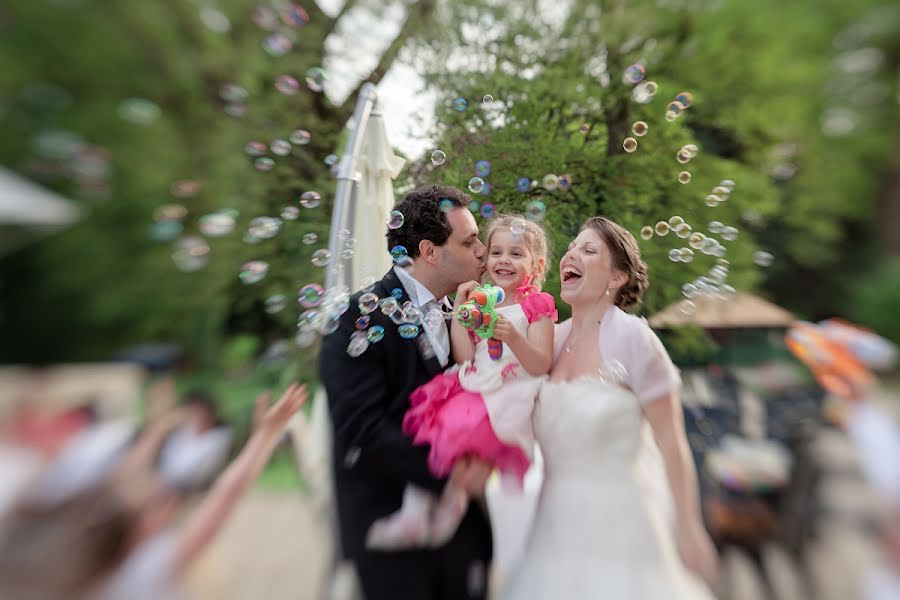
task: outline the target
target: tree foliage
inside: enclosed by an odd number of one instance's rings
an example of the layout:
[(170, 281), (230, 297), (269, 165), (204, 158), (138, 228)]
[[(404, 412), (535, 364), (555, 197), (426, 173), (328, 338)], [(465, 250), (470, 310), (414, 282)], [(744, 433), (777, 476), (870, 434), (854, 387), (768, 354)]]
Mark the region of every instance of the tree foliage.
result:
[[(894, 158), (898, 125), (896, 68), (900, 10), (875, 3), (685, 2), (643, 3), (587, 0), (551, 6), (542, 2), (466, 4), (452, 26), (443, 27), (419, 52), (417, 64), (431, 85), (444, 93), (434, 145), (446, 151), (449, 160), (439, 167), (422, 162), (411, 172), (412, 179), (466, 185), (477, 160), (492, 161), (490, 200), (501, 211), (520, 211), (531, 198), (543, 198), (549, 209), (544, 223), (552, 235), (557, 258), (586, 216), (604, 213), (637, 234), (641, 227), (678, 214), (703, 233), (712, 219), (740, 228), (738, 241), (725, 243), (731, 265), (730, 283), (741, 290), (763, 286), (780, 302), (806, 316), (846, 312), (851, 274), (880, 260), (872, 220), (887, 167)], [(680, 298), (682, 284), (709, 270), (714, 258), (699, 254), (691, 264), (672, 263), (667, 250), (687, 244), (671, 235), (640, 242), (650, 268), (651, 286), (643, 310), (649, 313)], [(648, 105), (632, 101), (632, 86), (621, 80), (627, 66), (640, 62), (660, 90)], [(514, 182), (522, 176), (539, 179), (547, 173), (572, 175), (573, 190), (517, 192)], [(722, 178), (736, 181), (737, 190), (717, 208), (706, 207), (703, 199)], [(693, 105), (672, 123), (664, 118), (667, 103), (681, 90), (693, 93)], [(650, 124), (635, 153), (624, 153), (623, 142), (638, 119)], [(676, 150), (689, 142), (701, 147), (699, 156), (683, 167), (675, 161)], [(763, 248), (776, 257), (768, 271), (754, 265), (753, 254)], [(676, 174), (685, 167), (694, 175), (689, 185), (676, 183)], [(458, 113), (451, 104), (454, 98), (468, 99), (469, 109)], [(487, 93), (495, 99), (490, 105), (479, 101)]]
[[(413, 66), (440, 99), (433, 136), (449, 160), (436, 167), (426, 157), (410, 166), (406, 183), (448, 183), (465, 188), (478, 160), (491, 160), (489, 201), (502, 211), (522, 211), (531, 199), (542, 199), (557, 259), (586, 216), (605, 213), (637, 233), (640, 228), (679, 214), (701, 232), (712, 218), (741, 229), (737, 241), (727, 242), (731, 284), (738, 288), (764, 287), (776, 300), (808, 317), (845, 311), (856, 274), (881, 260), (871, 220), (877, 201), (891, 196), (885, 182), (891, 164), (897, 164), (897, 69), (900, 64), (900, 12), (871, 0), (856, 2), (601, 1), (349, 0), (331, 16), (310, 0), (302, 3), (309, 23), (281, 29), (293, 38), (293, 50), (276, 58), (261, 50), (268, 35), (251, 17), (260, 6), (279, 7), (277, 0), (222, 0), (219, 14), (203, 3), (178, 0), (105, 4), (97, 0), (12, 0), (0, 8), (0, 162), (76, 200), (90, 215), (74, 227), (0, 259), (0, 361), (41, 361), (105, 358), (120, 345), (153, 338), (183, 341), (198, 360), (213, 363), (227, 337), (250, 332), (266, 341), (291, 335), (297, 310), (267, 314), (264, 300), (281, 293), (291, 306), (298, 286), (324, 277), (309, 261), (312, 251), (325, 245), (333, 180), (322, 160), (337, 148), (361, 83), (379, 80), (398, 60)], [(189, 274), (173, 268), (171, 242), (155, 242), (146, 233), (157, 209), (168, 202), (185, 205), (185, 234), (195, 234), (199, 216), (229, 207), (240, 212), (235, 234), (211, 240), (209, 265)], [(687, 244), (671, 235), (641, 242), (653, 282), (643, 310), (648, 313), (680, 298), (680, 284), (708, 271), (712, 259), (699, 253), (690, 265), (668, 261), (668, 248)], [(241, 240), (252, 217), (276, 216), (304, 190), (318, 190), (325, 202), (284, 223), (281, 235), (250, 246)], [(262, 173), (242, 151), (247, 141), (285, 138), (295, 129), (309, 130), (312, 139)], [(331, 77), (344, 78), (340, 99), (307, 90), (301, 83), (307, 70), (349, 58), (357, 61)], [(639, 61), (660, 89), (650, 104), (637, 104), (621, 73)], [(127, 98), (149, 99), (159, 108), (159, 118), (142, 126), (118, 116)], [(517, 178), (541, 179), (547, 173), (572, 176), (572, 189), (516, 191)], [(46, 152), (47, 131), (75, 135), (82, 162)], [(231, 116), (220, 92), (230, 82), (247, 90), (246, 114)], [(267, 260), (270, 275), (254, 285), (243, 285), (236, 275), (246, 260)], [(686, 114), (671, 123), (664, 120), (665, 105), (682, 89), (695, 97)], [(722, 178), (738, 183), (727, 202), (709, 209), (702, 200)], [(637, 119), (650, 125), (635, 154), (623, 152), (623, 141)], [(301, 80), (300, 93), (284, 96), (272, 84), (283, 73)], [(187, 198), (172, 198), (172, 183), (197, 180), (201, 191)], [(693, 142), (701, 151), (686, 167), (675, 162), (676, 149)], [(758, 247), (771, 251), (776, 263), (765, 272), (751, 261)], [(694, 175), (687, 186), (675, 181), (683, 167)], [(320, 242), (307, 247), (300, 238), (313, 231)], [(456, 97), (469, 101), (462, 113), (452, 107)], [(559, 289), (554, 275), (546, 288)]]

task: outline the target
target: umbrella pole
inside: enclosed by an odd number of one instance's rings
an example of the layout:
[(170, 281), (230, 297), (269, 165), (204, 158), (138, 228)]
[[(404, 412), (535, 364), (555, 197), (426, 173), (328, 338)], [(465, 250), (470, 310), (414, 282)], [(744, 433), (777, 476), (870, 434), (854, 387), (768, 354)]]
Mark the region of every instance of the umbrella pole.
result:
[[(345, 259), (341, 257), (343, 249), (340, 231), (350, 228), (354, 215), (355, 205), (352, 201), (358, 160), (362, 147), (365, 130), (377, 99), (375, 84), (367, 83), (362, 87), (352, 118), (354, 122), (346, 148), (338, 167), (337, 184), (333, 207), (329, 238), (329, 248), (330, 256), (325, 279), (325, 288), (329, 289), (335, 286), (343, 286), (347, 281), (347, 274), (352, 266), (353, 258)], [(343, 269), (335, 269), (339, 264)]]

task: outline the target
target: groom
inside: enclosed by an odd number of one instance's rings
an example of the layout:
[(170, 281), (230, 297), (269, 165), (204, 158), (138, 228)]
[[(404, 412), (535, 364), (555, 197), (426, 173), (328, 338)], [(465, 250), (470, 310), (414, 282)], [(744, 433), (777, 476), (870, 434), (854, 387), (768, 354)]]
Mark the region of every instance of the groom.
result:
[[(428, 447), (415, 447), (400, 428), (412, 391), (448, 366), (450, 359), (449, 331), (445, 325), (423, 318), (417, 338), (403, 339), (396, 324), (378, 308), (370, 314), (369, 329), (380, 325), (384, 330), (383, 340), (373, 343), (358, 357), (348, 356), (347, 347), (360, 315), (359, 293), (352, 295), (349, 310), (341, 317), (339, 329), (324, 339), (320, 355), (319, 373), (326, 389), (334, 430), (333, 454), (340, 539), (344, 557), (353, 562), (366, 600), (480, 600), (485, 598), (492, 543), (489, 520), (477, 501), (472, 502), (455, 536), (441, 548), (390, 552), (369, 550), (364, 543), (372, 522), (401, 508), (404, 488), (410, 483), (439, 494), (447, 481), (433, 477), (427, 466)], [(411, 192), (394, 207), (404, 215), (402, 227), (387, 231), (387, 249), (403, 246), (409, 259), (406, 265), (395, 265), (371, 291), (381, 299), (393, 296), (401, 306), (408, 300), (425, 315), (464, 282), (481, 279), (487, 250), (478, 238), (477, 223), (467, 207), (472, 199), (458, 188), (428, 185)], [(474, 497), (482, 496), (490, 467), (477, 459), (459, 461), (450, 476)]]

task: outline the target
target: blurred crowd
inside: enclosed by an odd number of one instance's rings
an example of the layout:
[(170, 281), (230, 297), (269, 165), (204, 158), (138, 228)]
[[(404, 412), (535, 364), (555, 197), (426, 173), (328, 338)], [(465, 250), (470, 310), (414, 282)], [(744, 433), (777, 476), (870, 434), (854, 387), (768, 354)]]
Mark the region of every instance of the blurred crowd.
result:
[[(316, 437), (299, 410), (307, 398), (305, 386), (291, 385), (273, 405), (265, 392), (254, 401), (249, 437), (238, 451), (236, 431), (220, 417), (215, 399), (200, 389), (177, 395), (172, 377), (161, 377), (147, 388), (141, 421), (105, 416), (94, 401), (63, 407), (46, 407), (26, 388), (18, 398), (7, 399), (0, 427), (0, 597), (20, 600), (158, 598), (186, 598), (180, 581), (220, 530), (285, 436), (290, 420), (299, 436)], [(766, 545), (777, 544), (791, 560), (808, 598), (821, 597), (815, 578), (809, 571), (809, 555), (827, 513), (819, 498), (824, 469), (813, 445), (822, 428), (837, 430), (852, 444), (859, 470), (880, 501), (877, 516), (864, 524), (879, 542), (879, 560), (868, 567), (858, 594), (864, 600), (900, 599), (900, 422), (897, 399), (875, 379), (873, 363), (858, 358), (850, 367), (834, 360), (850, 360), (827, 343), (815, 351), (815, 339), (799, 337), (809, 354), (792, 348), (818, 379), (815, 387), (770, 364), (742, 369), (711, 365), (682, 371), (685, 426), (700, 478), (705, 522), (721, 554), (737, 550), (750, 559), (769, 598), (780, 598), (763, 556)], [(330, 512), (327, 473), (316, 473), (328, 460), (296, 452), (297, 465), (314, 487), (313, 499), (324, 499), (313, 509), (326, 521)], [(716, 591), (722, 599), (734, 596), (735, 588), (725, 580)], [(347, 600), (356, 594), (345, 587), (329, 598)], [(896, 349), (886, 347), (892, 353), (883, 368), (895, 365)], [(347, 577), (335, 563), (333, 576)], [(497, 556), (499, 569), (509, 556)]]
[(306, 386), (291, 385), (271, 407), (268, 394), (259, 395), (253, 407), (252, 432), (243, 447), (229, 463), (234, 437), (232, 429), (221, 422), (212, 399), (201, 391), (188, 392), (177, 402), (173, 379), (165, 378), (152, 385), (147, 394), (147, 417), (139, 427), (129, 421), (102, 419), (92, 404), (60, 409), (40, 409), (26, 397), (16, 399), (0, 430), (0, 597), (20, 600), (158, 598), (181, 598), (179, 581), (221, 528), (244, 493), (257, 478), (283, 436), (287, 422), (306, 401)]

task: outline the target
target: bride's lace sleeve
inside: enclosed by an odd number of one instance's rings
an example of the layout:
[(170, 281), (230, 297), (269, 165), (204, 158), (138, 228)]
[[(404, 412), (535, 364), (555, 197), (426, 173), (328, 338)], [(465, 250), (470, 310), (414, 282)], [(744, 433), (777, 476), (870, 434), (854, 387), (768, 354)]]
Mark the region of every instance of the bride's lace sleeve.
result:
[(616, 310), (614, 318), (610, 320), (609, 327), (604, 321), (601, 337), (601, 352), (608, 364), (613, 361), (618, 360), (624, 369), (624, 381), (636, 396), (641, 404), (646, 404), (679, 390), (681, 383), (679, 371), (670, 358), (662, 343), (644, 319)]

